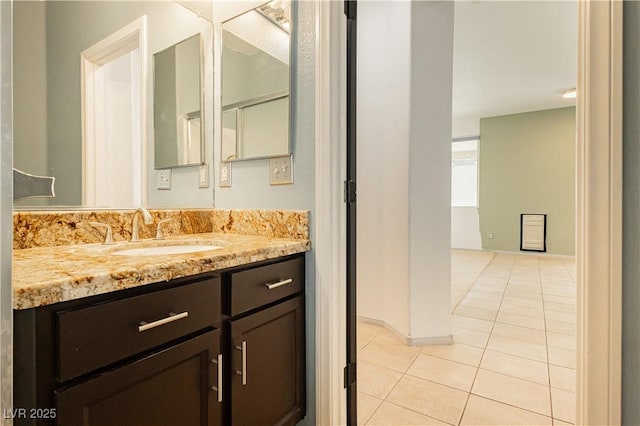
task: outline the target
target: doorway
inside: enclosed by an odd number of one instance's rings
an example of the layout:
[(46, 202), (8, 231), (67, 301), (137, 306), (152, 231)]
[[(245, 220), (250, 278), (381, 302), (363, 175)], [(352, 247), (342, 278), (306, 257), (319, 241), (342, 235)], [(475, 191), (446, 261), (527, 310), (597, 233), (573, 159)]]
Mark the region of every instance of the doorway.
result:
[[(585, 142), (578, 145), (578, 239), (577, 262), (579, 335), (578, 354), (583, 354), (587, 345), (591, 353), (599, 353), (596, 358), (585, 359), (579, 356), (578, 367), (577, 422), (614, 423), (619, 412), (619, 376), (616, 372), (615, 361), (619, 352), (619, 321), (616, 314), (619, 310), (619, 265), (614, 252), (619, 238), (619, 211), (614, 207), (620, 196), (610, 192), (612, 182), (618, 181), (620, 169), (617, 165), (620, 139), (616, 132), (620, 125), (619, 103), (621, 94), (616, 84), (610, 85), (611, 81), (620, 82), (619, 72), (621, 57), (618, 51), (621, 44), (620, 8), (609, 3), (591, 4), (580, 4), (579, 22), (580, 30), (578, 91), (583, 94), (578, 98), (578, 140)], [(344, 323), (334, 325), (335, 341), (325, 333), (332, 328), (321, 316), (318, 326), (319, 345), (318, 357), (327, 361), (338, 371), (342, 371), (338, 354), (342, 345), (332, 346), (339, 342)], [(339, 18), (342, 11), (327, 7), (320, 10), (321, 29), (331, 28), (335, 30), (327, 45), (337, 46), (344, 33), (337, 29), (345, 22)], [(319, 96), (318, 105), (319, 126), (339, 123), (331, 108), (339, 106), (338, 98)], [(320, 62), (318, 69), (327, 70), (328, 81), (340, 81), (334, 66), (340, 62), (340, 48), (331, 56), (328, 49), (319, 49)], [(341, 211), (342, 189), (337, 198), (319, 212), (320, 220), (328, 219)], [(326, 407), (334, 407), (336, 411), (325, 411), (320, 399), (319, 419), (325, 416), (335, 419), (332, 423), (340, 423), (341, 404)], [(321, 293), (327, 291), (332, 302), (340, 300), (334, 296), (342, 284), (336, 281), (335, 286), (319, 280)], [(322, 389), (330, 389), (334, 375), (318, 382), (319, 396)], [(603, 386), (582, 387), (586, 375)], [(329, 136), (339, 147), (342, 142), (339, 135), (319, 132), (319, 136)], [(317, 307), (320, 314), (333, 310), (322, 299)], [(345, 229), (338, 226), (330, 241), (338, 242)], [(319, 198), (331, 195), (332, 191), (319, 185)], [(596, 312), (601, 312), (599, 318), (607, 320), (597, 323), (588, 319)], [(596, 185), (588, 185), (585, 176), (598, 176)], [(593, 137), (598, 133), (606, 142), (597, 145)], [(335, 148), (329, 143), (322, 152), (333, 153)], [(594, 215), (594, 210), (609, 211), (608, 215)], [(341, 265), (332, 265), (331, 272), (340, 271)], [(328, 264), (326, 257), (319, 256), (320, 260)], [(615, 271), (611, 275), (604, 271)], [(601, 297), (593, 297), (597, 292)], [(601, 75), (594, 73), (596, 68)]]
[(145, 39), (146, 19), (144, 16), (107, 37), (81, 53), (82, 118), (83, 178), (83, 205), (95, 207), (144, 205), (146, 188), (145, 180), (146, 122), (146, 82)]

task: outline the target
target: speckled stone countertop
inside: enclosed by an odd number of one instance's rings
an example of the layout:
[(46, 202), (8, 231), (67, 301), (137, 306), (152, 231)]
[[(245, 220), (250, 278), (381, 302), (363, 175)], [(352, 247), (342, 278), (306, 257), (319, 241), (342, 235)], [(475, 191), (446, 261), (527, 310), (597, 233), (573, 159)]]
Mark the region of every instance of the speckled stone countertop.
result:
[(226, 233), (202, 233), (168, 237), (161, 245), (175, 243), (179, 245), (200, 244), (220, 245), (221, 249), (183, 254), (139, 256), (127, 256), (116, 254), (118, 250), (151, 246), (157, 244), (153, 239), (136, 243), (122, 242), (113, 245), (91, 244), (51, 247), (41, 247), (15, 250), (13, 256), (13, 309), (24, 309), (51, 304), (173, 279), (303, 252), (310, 249), (310, 242), (306, 239), (296, 239)]

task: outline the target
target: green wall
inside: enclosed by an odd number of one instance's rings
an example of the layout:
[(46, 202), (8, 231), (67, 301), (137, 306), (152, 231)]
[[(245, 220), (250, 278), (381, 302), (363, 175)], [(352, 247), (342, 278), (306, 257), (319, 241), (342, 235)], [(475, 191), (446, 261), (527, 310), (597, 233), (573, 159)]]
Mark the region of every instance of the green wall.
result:
[[(575, 107), (556, 109), (485, 118), (480, 120), (479, 181), (479, 214), (483, 248), (491, 250), (520, 251), (520, 213), (547, 214), (547, 252), (552, 254), (575, 255)], [(495, 234), (493, 239), (488, 238), (490, 233)]]

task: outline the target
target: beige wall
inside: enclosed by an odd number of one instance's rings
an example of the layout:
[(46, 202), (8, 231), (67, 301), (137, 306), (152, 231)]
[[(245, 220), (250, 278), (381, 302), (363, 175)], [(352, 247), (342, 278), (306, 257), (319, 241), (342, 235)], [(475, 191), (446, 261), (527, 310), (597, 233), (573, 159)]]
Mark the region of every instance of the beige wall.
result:
[[(480, 120), (479, 191), (479, 214), (483, 248), (493, 250), (519, 251), (520, 241), (520, 213), (547, 214), (547, 251), (552, 254), (575, 255), (575, 108), (571, 107), (486, 118)], [(489, 233), (495, 234), (493, 239), (488, 239)]]

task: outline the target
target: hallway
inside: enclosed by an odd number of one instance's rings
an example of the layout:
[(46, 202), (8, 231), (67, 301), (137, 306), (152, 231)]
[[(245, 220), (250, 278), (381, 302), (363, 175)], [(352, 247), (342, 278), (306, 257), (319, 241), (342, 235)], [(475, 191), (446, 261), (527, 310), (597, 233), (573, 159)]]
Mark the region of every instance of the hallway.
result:
[(452, 301), (454, 345), (408, 347), (398, 342), (390, 332), (381, 327), (362, 322), (358, 326), (358, 424), (377, 425), (489, 425), (493, 424), (526, 425), (564, 425), (573, 423), (575, 414), (575, 318), (576, 292), (575, 263), (573, 258), (452, 250)]

